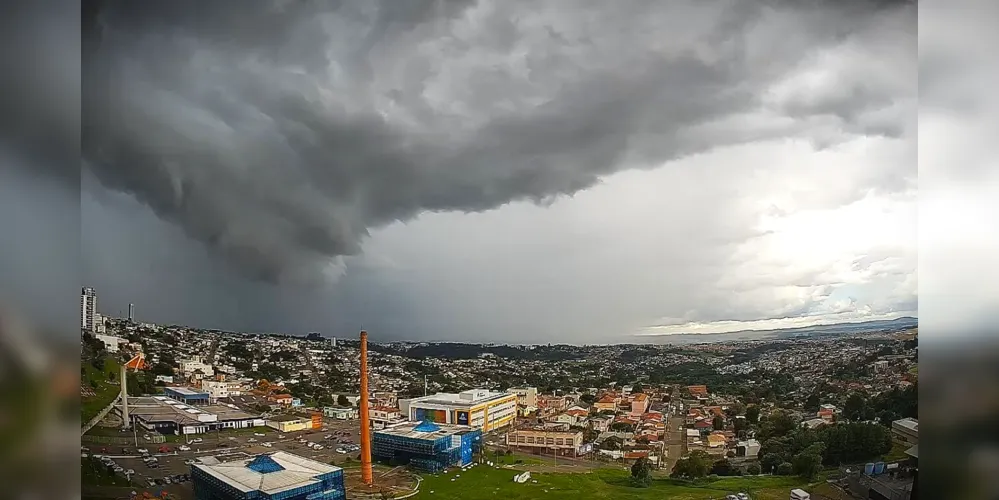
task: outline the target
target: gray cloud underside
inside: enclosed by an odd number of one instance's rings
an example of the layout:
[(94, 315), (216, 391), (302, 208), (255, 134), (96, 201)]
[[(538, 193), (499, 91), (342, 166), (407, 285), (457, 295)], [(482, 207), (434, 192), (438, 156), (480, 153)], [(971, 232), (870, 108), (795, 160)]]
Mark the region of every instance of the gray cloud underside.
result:
[[(858, 80), (828, 95), (791, 97), (776, 103), (766, 95), (771, 85), (827, 45), (859, 35), (891, 13), (907, 36), (914, 35), (915, 8), (875, 2), (782, 3), (738, 1), (722, 2), (545, 2), (540, 10), (536, 2), (285, 2), (106, 2), (88, 28), (84, 70), (83, 148), (86, 165), (105, 187), (129, 193), (237, 267), (245, 276), (273, 282), (311, 278), (342, 256), (358, 254), (369, 230), (428, 211), (485, 211), (516, 200), (544, 201), (590, 187), (602, 176), (626, 168), (644, 168), (727, 144), (802, 133), (801, 122), (831, 120), (845, 133), (900, 134), (877, 114), (893, 106), (892, 95)], [(730, 118), (763, 111), (798, 119), (794, 124), (767, 129), (739, 128), (704, 133)]]

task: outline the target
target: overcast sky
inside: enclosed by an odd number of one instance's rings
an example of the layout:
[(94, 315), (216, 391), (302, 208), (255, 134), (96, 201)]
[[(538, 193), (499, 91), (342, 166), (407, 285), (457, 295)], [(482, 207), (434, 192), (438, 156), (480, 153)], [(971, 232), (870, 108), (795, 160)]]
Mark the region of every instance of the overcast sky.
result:
[(917, 313), (917, 116), (922, 62), (917, 58), (916, 9), (905, 2), (645, 1), (585, 2), (454, 1), (276, 2), (108, 3), (84, 25), (83, 103), (82, 282), (98, 289), (100, 310), (116, 316), (134, 301), (140, 320), (241, 330), (354, 335), (362, 325), (377, 339), (454, 340), (509, 342), (622, 342), (644, 333), (719, 332), (889, 318)]

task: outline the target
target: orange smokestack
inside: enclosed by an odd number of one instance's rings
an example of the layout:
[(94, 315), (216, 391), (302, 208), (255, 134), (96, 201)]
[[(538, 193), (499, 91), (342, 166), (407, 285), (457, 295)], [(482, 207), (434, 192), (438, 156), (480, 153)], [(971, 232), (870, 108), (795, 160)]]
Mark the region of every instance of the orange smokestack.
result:
[(367, 354), (367, 331), (360, 331), (360, 392), (359, 411), (361, 423), (360, 440), (361, 438), (361, 469), (362, 481), (368, 485), (373, 485), (373, 478), (371, 452), (371, 443), (368, 395)]

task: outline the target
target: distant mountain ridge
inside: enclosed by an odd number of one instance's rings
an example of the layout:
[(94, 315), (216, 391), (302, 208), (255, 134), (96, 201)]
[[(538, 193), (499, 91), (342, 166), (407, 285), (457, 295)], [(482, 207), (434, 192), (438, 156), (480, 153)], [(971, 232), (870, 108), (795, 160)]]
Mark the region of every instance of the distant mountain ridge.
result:
[(689, 333), (683, 333), (657, 336), (653, 335), (645, 337), (647, 342), (669, 344), (707, 343), (729, 341), (779, 339), (787, 339), (791, 338), (833, 336), (867, 332), (903, 330), (918, 326), (918, 318), (907, 316), (888, 320), (876, 320), (848, 323), (840, 323), (778, 329), (756, 330), (744, 330), (732, 332), (695, 334)]

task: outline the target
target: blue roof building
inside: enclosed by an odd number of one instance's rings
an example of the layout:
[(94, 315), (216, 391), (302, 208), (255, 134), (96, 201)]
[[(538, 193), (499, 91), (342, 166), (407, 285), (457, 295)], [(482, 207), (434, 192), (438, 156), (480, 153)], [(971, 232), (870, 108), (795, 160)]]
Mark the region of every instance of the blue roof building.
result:
[(414, 468), (428, 472), (435, 473), (450, 467), (459, 467), (471, 463), (474, 455), (481, 445), (481, 430), (468, 426), (444, 424), (438, 424), (428, 421), (410, 422), (375, 431), (373, 436), (372, 449), (373, 458), (400, 465), (409, 465)]
[(208, 392), (200, 391), (185, 387), (164, 387), (164, 395), (169, 398), (191, 405), (208, 405), (210, 402), (210, 396)]
[(193, 464), (191, 476), (196, 500), (344, 500), (345, 496), (343, 469), (282, 451), (278, 451), (242, 460), (211, 465)]

